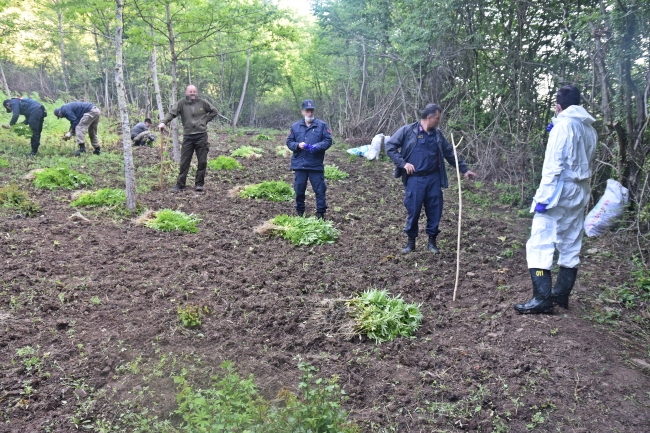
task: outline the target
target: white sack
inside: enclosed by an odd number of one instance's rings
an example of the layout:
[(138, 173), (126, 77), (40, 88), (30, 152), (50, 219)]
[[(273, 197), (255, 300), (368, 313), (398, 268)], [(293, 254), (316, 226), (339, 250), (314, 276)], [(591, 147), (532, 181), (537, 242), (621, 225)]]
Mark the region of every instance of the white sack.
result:
[(596, 237), (602, 235), (606, 230), (612, 226), (617, 218), (621, 216), (629, 199), (629, 191), (616, 180), (610, 179), (607, 182), (607, 187), (604, 194), (593, 209), (589, 212), (585, 220), (584, 226), (587, 236), (592, 237)]

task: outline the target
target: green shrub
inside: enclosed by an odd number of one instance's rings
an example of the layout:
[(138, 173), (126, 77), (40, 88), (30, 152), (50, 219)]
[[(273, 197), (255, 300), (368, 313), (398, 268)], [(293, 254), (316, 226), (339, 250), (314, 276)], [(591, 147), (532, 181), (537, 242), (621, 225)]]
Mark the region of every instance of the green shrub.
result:
[(313, 217), (306, 218), (298, 216), (279, 215), (270, 221), (273, 227), (271, 232), (289, 241), (296, 245), (320, 245), (328, 243), (334, 243), (338, 236), (338, 232), (333, 226), (331, 221), (327, 221)]
[(246, 186), (238, 193), (242, 197), (247, 198), (264, 199), (275, 202), (290, 201), (294, 198), (294, 192), (291, 185), (283, 181), (263, 181), (262, 183)]
[(71, 203), (71, 206), (76, 207), (90, 207), (105, 206), (109, 207), (124, 206), (126, 202), (126, 192), (122, 189), (115, 189), (107, 188), (95, 191), (83, 193)]
[(0, 158), (0, 168), (6, 168), (10, 167), (10, 164), (8, 160), (3, 158)]
[(25, 124), (21, 123), (17, 123), (12, 126), (12, 132), (19, 136), (27, 138), (31, 138), (33, 134), (33, 132), (29, 126)]
[(195, 226), (202, 220), (196, 216), (192, 214), (189, 215), (182, 212), (169, 209), (164, 209), (155, 213), (155, 218), (146, 221), (145, 226), (154, 229), (167, 232), (174, 231), (182, 231), (190, 233), (197, 233), (199, 229)]
[[(186, 379), (186, 372), (173, 378), (179, 389), (177, 397), (178, 409), (174, 412), (183, 419), (177, 431), (183, 432), (220, 433), (252, 432), (259, 433), (295, 432), (344, 433), (354, 433), (359, 431), (357, 427), (347, 421), (347, 414), (341, 407), (341, 401), (346, 398), (344, 391), (340, 389), (336, 377), (329, 379), (314, 378), (315, 368), (301, 362), (298, 367), (303, 372), (299, 386), (301, 395), (296, 395), (286, 390), (280, 392), (277, 400), (270, 402), (258, 393), (253, 374), (244, 379), (237, 373), (231, 363), (227, 361), (220, 366), (224, 374), (212, 376), (213, 385), (206, 389), (198, 389), (191, 386)], [(272, 405), (276, 401), (282, 402), (276, 406)]]
[(224, 170), (229, 170), (242, 169), (243, 167), (238, 161), (233, 158), (224, 155), (220, 155), (215, 159), (210, 160), (208, 163), (208, 168), (215, 171)]
[(256, 140), (261, 141), (271, 141), (271, 137), (267, 135), (263, 134), (259, 134), (256, 138)]
[(201, 326), (202, 322), (202, 317), (204, 313), (208, 313), (208, 307), (204, 306), (202, 307), (193, 305), (189, 305), (186, 307), (179, 307), (177, 311), (178, 317), (183, 326), (187, 328), (192, 328)]
[(263, 152), (264, 151), (260, 148), (249, 146), (241, 146), (241, 147), (231, 152), (232, 157), (242, 157), (246, 158), (257, 157), (261, 157)]
[(419, 310), (420, 304), (407, 304), (400, 296), (390, 297), (388, 291), (371, 289), (347, 302), (350, 315), (356, 322), (355, 331), (359, 334), (365, 334), (377, 343), (391, 341), (398, 336), (410, 337), (419, 327), (423, 317)]
[(27, 194), (19, 189), (17, 185), (11, 184), (0, 188), (0, 206), (4, 208), (15, 210), (27, 217), (32, 217), (41, 211), (37, 203), (28, 198)]
[(324, 175), (326, 179), (331, 180), (341, 180), (346, 178), (349, 177), (349, 174), (341, 170), (335, 165), (327, 165), (329, 166), (325, 166)]
[(74, 189), (87, 186), (91, 186), (93, 182), (92, 178), (86, 175), (73, 171), (66, 167), (57, 167), (55, 168), (46, 168), (39, 172), (35, 173), (34, 185), (38, 188), (54, 190), (59, 188), (68, 189)]

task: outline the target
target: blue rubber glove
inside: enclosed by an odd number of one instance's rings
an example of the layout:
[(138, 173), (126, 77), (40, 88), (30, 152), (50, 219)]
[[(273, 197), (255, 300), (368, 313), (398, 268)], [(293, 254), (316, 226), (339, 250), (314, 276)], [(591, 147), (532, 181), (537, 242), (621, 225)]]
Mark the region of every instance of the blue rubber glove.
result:
[(554, 126), (555, 125), (551, 122), (547, 127), (547, 129), (546, 127), (547, 132), (551, 133), (550, 132)]
[(548, 206), (545, 204), (537, 203), (534, 210), (539, 213), (544, 213), (547, 211), (546, 207)]
[(319, 150), (319, 147), (317, 145), (313, 145), (306, 143), (304, 147), (304, 150), (306, 150), (310, 152), (310, 153), (314, 153), (315, 151)]

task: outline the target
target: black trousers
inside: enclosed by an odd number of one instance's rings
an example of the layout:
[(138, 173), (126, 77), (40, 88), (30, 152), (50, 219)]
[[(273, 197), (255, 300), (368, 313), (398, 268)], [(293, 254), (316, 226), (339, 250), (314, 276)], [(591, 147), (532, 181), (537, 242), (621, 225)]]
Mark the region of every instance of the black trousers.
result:
[(41, 105), (40, 109), (37, 109), (29, 114), (29, 116), (26, 120), (26, 122), (32, 131), (31, 144), (31, 149), (32, 153), (37, 153), (40, 145), (40, 140), (44, 122), (44, 119), (47, 115), (45, 108)]
[(190, 166), (193, 154), (196, 153), (198, 165), (195, 180), (195, 186), (203, 186), (207, 164), (207, 158), (209, 150), (208, 136), (207, 132), (198, 134), (184, 135), (182, 145), (181, 153), (180, 172), (178, 177), (176, 186), (180, 188), (185, 188), (187, 176)]

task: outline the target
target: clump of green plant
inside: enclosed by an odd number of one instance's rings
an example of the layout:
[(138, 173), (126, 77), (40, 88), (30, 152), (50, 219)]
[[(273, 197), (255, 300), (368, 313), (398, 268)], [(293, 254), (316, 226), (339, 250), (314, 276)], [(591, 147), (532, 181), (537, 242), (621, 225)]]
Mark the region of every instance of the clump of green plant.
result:
[(237, 373), (231, 363), (227, 361), (220, 366), (224, 374), (212, 376), (213, 385), (206, 389), (198, 389), (191, 386), (186, 378), (187, 371), (173, 378), (179, 389), (177, 400), (179, 406), (175, 413), (184, 419), (178, 429), (182, 432), (228, 433), (243, 432), (308, 432), (331, 433), (355, 433), (360, 431), (357, 426), (347, 421), (347, 413), (341, 408), (341, 402), (346, 398), (344, 391), (340, 389), (336, 377), (329, 379), (315, 378), (315, 368), (302, 362), (298, 366), (303, 373), (299, 386), (301, 394), (297, 395), (287, 390), (280, 391), (278, 400), (282, 403), (276, 406), (258, 393), (253, 374), (244, 379)]
[(259, 134), (256, 138), (256, 140), (261, 141), (271, 141), (271, 137), (267, 135), (263, 134)]
[(34, 186), (38, 188), (54, 190), (59, 188), (68, 189), (75, 189), (92, 185), (93, 181), (91, 177), (77, 172), (65, 167), (58, 167), (54, 168), (47, 168), (35, 173)]
[(86, 192), (81, 195), (71, 203), (71, 206), (76, 207), (96, 207), (100, 206), (113, 207), (126, 205), (126, 192), (122, 189), (116, 189), (106, 188), (95, 191)]
[(503, 183), (494, 183), (495, 187), (499, 190), (499, 195), (498, 199), (501, 204), (512, 206), (519, 206), (521, 203), (521, 196), (519, 190), (517, 186)]
[(190, 233), (197, 233), (198, 231), (197, 224), (202, 220), (194, 214), (185, 214), (184, 212), (168, 209), (164, 209), (155, 213), (155, 217), (146, 221), (144, 226), (165, 232), (178, 231), (182, 231)]
[(391, 341), (398, 336), (411, 337), (419, 326), (423, 317), (419, 309), (420, 304), (408, 304), (399, 296), (392, 297), (386, 290), (371, 289), (347, 302), (349, 313), (356, 323), (355, 331), (360, 335), (364, 334), (377, 343)]
[(0, 158), (0, 168), (6, 168), (10, 167), (10, 164), (8, 160), (3, 158)]
[(37, 371), (41, 369), (41, 360), (36, 353), (35, 349), (30, 346), (25, 346), (16, 350), (17, 355), (21, 360), (28, 374), (35, 370)]
[(285, 214), (276, 217), (270, 221), (271, 226), (270, 231), (274, 234), (288, 240), (294, 244), (299, 246), (306, 245), (318, 245), (334, 243), (338, 237), (338, 231), (333, 227), (332, 222), (312, 217), (289, 216)]
[(531, 210), (527, 209), (519, 209), (517, 212), (517, 217), (522, 218), (533, 218), (534, 214), (529, 211)]
[(28, 198), (27, 194), (19, 189), (17, 185), (11, 184), (0, 188), (0, 206), (9, 209), (16, 210), (26, 217), (32, 217), (41, 211), (38, 204), (32, 200)]
[(341, 180), (346, 178), (349, 177), (349, 174), (339, 169), (338, 166), (334, 165), (327, 165), (329, 166), (325, 166), (324, 173), (325, 178), (329, 180)]
[(185, 307), (179, 307), (177, 311), (178, 316), (179, 320), (184, 327), (189, 328), (193, 328), (201, 326), (202, 322), (202, 315), (210, 312), (207, 306), (202, 307), (193, 305), (189, 305)]
[(29, 126), (25, 124), (21, 123), (17, 123), (12, 126), (12, 132), (19, 136), (26, 138), (31, 138), (33, 134), (33, 132)]
[(282, 157), (289, 157), (291, 156), (293, 152), (288, 148), (284, 145), (278, 145), (275, 147), (276, 151), (276, 155)]
[(290, 201), (294, 198), (294, 193), (293, 188), (287, 183), (283, 181), (264, 181), (258, 184), (248, 185), (238, 192), (240, 197), (247, 198), (264, 199), (275, 202)]
[(208, 167), (212, 170), (218, 171), (223, 170), (229, 170), (242, 169), (243, 167), (238, 161), (233, 158), (224, 155), (220, 155), (215, 159), (210, 160), (208, 163)]
[(237, 149), (231, 152), (231, 156), (235, 157), (252, 158), (258, 158), (262, 156), (263, 150), (260, 148), (249, 146), (242, 146)]

